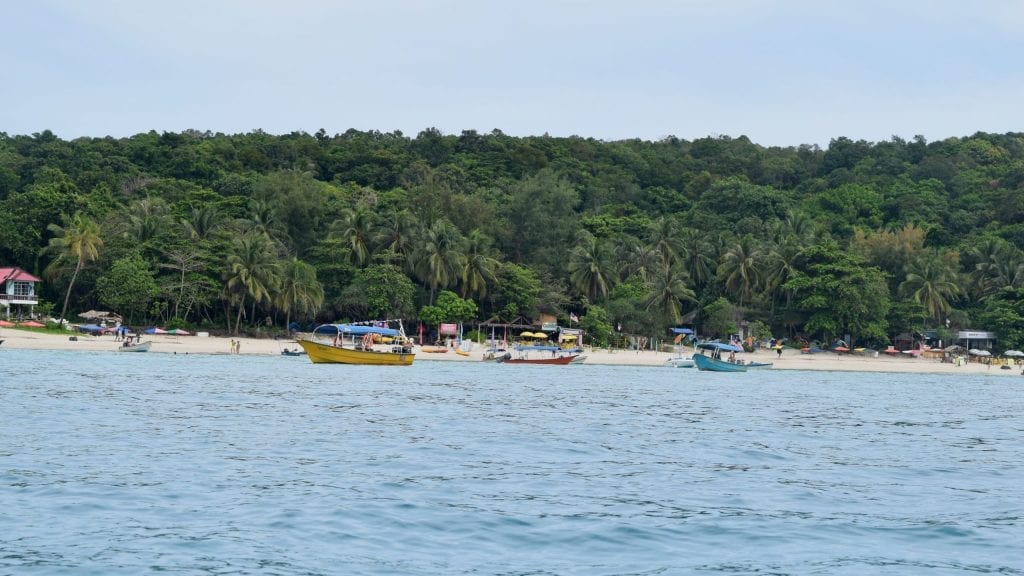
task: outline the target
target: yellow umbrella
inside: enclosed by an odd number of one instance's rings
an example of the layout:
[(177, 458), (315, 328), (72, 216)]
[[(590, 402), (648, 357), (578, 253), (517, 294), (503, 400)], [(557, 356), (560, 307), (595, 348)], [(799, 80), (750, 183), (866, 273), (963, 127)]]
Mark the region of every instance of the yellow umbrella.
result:
[(531, 339), (536, 337), (534, 333), (530, 332), (523, 332), (518, 335), (522, 338), (529, 338)]

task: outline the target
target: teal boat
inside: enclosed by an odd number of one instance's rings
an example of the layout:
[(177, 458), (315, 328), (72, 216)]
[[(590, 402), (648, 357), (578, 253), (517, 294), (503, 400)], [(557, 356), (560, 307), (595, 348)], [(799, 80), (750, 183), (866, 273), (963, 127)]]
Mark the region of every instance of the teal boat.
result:
[(698, 349), (711, 351), (711, 355), (697, 354), (693, 354), (692, 358), (698, 370), (703, 371), (734, 372), (746, 372), (748, 367), (744, 364), (735, 362), (731, 362), (721, 359), (721, 354), (723, 351), (730, 352), (742, 352), (742, 348), (733, 345), (716, 342), (704, 342), (697, 345)]
[(747, 372), (747, 366), (742, 364), (738, 364), (701, 354), (694, 354), (692, 358), (698, 370), (703, 371), (734, 372)]

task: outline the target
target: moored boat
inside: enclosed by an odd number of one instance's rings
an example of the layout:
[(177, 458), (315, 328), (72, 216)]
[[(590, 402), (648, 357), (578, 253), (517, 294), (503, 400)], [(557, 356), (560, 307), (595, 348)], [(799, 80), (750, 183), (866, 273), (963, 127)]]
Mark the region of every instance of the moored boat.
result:
[(677, 368), (691, 368), (695, 366), (695, 363), (692, 357), (686, 356), (676, 356), (670, 358), (666, 361), (666, 365)]
[(150, 341), (143, 342), (132, 344), (127, 340), (122, 346), (118, 347), (117, 352), (149, 352), (152, 342)]
[[(366, 365), (411, 365), (416, 357), (400, 323), (397, 330), (376, 325), (342, 324), (330, 324), (320, 326), (313, 330), (314, 335), (333, 335), (333, 341), (326, 343), (303, 338), (297, 340), (313, 363), (332, 363)], [(382, 345), (384, 349), (378, 349), (377, 339), (382, 341), (386, 338), (391, 341)], [(351, 342), (346, 342), (346, 337), (350, 338)]]
[(699, 354), (695, 354), (693, 359), (698, 370), (703, 371), (732, 372), (747, 372), (747, 366)]
[[(742, 348), (731, 344), (727, 344), (716, 342), (705, 342), (697, 345), (697, 348), (710, 351), (710, 355), (698, 354), (694, 354), (692, 358), (698, 370), (703, 371), (732, 372), (746, 372), (748, 368), (745, 364), (734, 360), (735, 352), (742, 352)], [(729, 352), (731, 356), (729, 360), (722, 360), (721, 355), (722, 351)]]
[(550, 358), (512, 358), (500, 360), (502, 363), (509, 364), (529, 364), (552, 365), (569, 365), (577, 356), (575, 355), (568, 355), (564, 356), (558, 356)]
[[(528, 364), (551, 365), (568, 365), (581, 355), (575, 351), (569, 353), (557, 346), (534, 346), (521, 346), (515, 348), (516, 354), (513, 356), (508, 354), (496, 359), (499, 362), (507, 364)], [(544, 354), (550, 353), (550, 356), (532, 357), (528, 356), (530, 352), (536, 352)]]

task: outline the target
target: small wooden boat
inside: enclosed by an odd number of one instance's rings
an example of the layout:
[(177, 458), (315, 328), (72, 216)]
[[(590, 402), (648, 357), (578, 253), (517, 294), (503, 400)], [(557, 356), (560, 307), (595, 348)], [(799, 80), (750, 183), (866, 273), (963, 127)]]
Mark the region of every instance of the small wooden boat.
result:
[(490, 348), (484, 351), (482, 359), (484, 361), (502, 362), (506, 359), (511, 358), (511, 354), (503, 348)]
[[(575, 359), (581, 355), (575, 352), (566, 354), (563, 350), (555, 346), (534, 346), (524, 346), (515, 348), (517, 354), (513, 356), (506, 354), (495, 360), (507, 364), (527, 364), (550, 365), (568, 365)], [(529, 358), (529, 352), (536, 352), (543, 355), (538, 357)]]
[(568, 365), (579, 355), (566, 355), (564, 356), (558, 356), (550, 358), (512, 358), (500, 360), (500, 362), (507, 364), (528, 364), (551, 365)]
[[(313, 330), (313, 334), (334, 335), (332, 343), (327, 343), (306, 339), (297, 340), (313, 363), (332, 363), (366, 365), (412, 365), (415, 355), (406, 337), (400, 321), (399, 326), (398, 330), (379, 326), (377, 322), (365, 324), (334, 324), (322, 325)], [(376, 348), (375, 339), (391, 337), (392, 341), (383, 351)], [(351, 338), (351, 342), (346, 342), (346, 336)]]
[(125, 342), (125, 344), (117, 348), (117, 352), (149, 352), (152, 343), (151, 341), (147, 341), (134, 344), (129, 343), (131, 342)]
[(467, 357), (471, 354), (469, 353), (471, 352), (460, 349), (455, 349), (455, 353), (461, 356)]
[(447, 353), (449, 349), (445, 346), (424, 345), (420, 347), (420, 351), (426, 353)]

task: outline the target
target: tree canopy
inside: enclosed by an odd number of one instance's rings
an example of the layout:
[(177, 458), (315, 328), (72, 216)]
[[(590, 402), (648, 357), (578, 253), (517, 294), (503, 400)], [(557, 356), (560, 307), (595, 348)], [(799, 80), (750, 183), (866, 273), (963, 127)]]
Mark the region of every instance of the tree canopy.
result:
[[(46, 276), (41, 295), (66, 317), (104, 303), (142, 321), (161, 321), (242, 331), (299, 320), (306, 323), (396, 315), (413, 321), (447, 291), (476, 305), (475, 320), (509, 322), (594, 309), (593, 325), (654, 334), (677, 322), (724, 322), (723, 309), (737, 322), (761, 323), (778, 336), (828, 338), (848, 332), (881, 345), (898, 331), (943, 326), (1001, 330), (1011, 342), (1015, 302), (1006, 291), (1024, 289), (1024, 133), (980, 134), (931, 142), (898, 138), (874, 143), (837, 137), (827, 146), (762, 147), (744, 137), (606, 141), (580, 137), (511, 137), (499, 131), (447, 134), (429, 127), (416, 135), (371, 131), (222, 134), (198, 131), (64, 140), (47, 131), (30, 135), (0, 134), (0, 263)], [(140, 288), (132, 297), (117, 291), (138, 280)]]

